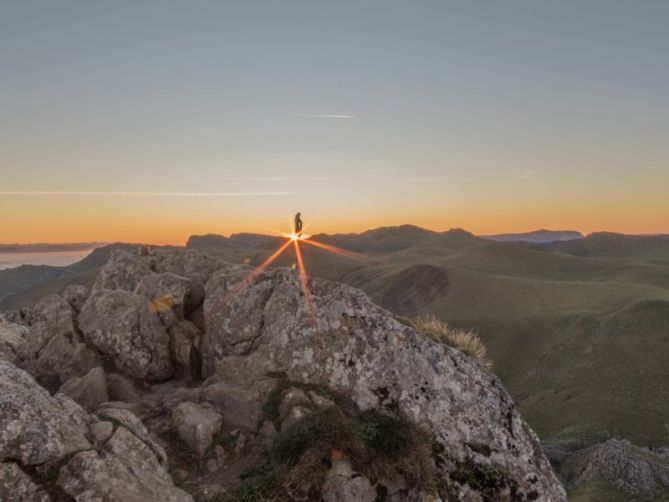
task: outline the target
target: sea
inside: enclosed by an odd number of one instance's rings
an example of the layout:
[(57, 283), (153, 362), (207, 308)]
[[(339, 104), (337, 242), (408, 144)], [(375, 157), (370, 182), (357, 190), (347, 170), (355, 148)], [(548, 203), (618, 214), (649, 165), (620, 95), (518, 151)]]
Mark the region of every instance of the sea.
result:
[(86, 250), (66, 251), (26, 252), (18, 253), (4, 253), (0, 252), (0, 270), (14, 268), (23, 265), (39, 265), (66, 266), (79, 261), (91, 253), (92, 249), (84, 249)]

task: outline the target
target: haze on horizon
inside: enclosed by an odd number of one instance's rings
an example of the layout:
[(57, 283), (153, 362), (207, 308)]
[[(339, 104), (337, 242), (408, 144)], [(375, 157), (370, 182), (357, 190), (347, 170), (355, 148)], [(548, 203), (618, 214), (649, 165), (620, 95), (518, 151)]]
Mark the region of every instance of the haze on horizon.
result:
[(190, 234), (287, 231), (293, 213), (302, 211), (309, 232), (353, 232), (381, 226), (409, 223), (436, 230), (460, 227), (481, 235), (547, 228), (632, 233), (669, 233), (669, 121), (669, 3), (663, 1), (435, 2), (231, 2), (123, 1), (104, 4), (69, 0), (58, 2), (28, 0), (0, 4), (0, 169), (0, 242), (122, 241), (183, 244)]

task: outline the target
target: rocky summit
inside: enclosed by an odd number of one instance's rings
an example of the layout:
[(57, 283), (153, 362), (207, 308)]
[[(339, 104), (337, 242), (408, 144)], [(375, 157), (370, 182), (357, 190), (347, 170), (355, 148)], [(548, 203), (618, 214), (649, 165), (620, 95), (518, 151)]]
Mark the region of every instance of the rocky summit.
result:
[(37, 303), (32, 310), (0, 315), (0, 500), (155, 501), (225, 500), (468, 501), (524, 500), (563, 501), (567, 498), (538, 442), (497, 377), (458, 350), (436, 342), (406, 325), (351, 286), (311, 278), (307, 298), (297, 274), (284, 268), (255, 272), (247, 267), (225, 263), (191, 249), (116, 251), (100, 272), (92, 289), (72, 286)]

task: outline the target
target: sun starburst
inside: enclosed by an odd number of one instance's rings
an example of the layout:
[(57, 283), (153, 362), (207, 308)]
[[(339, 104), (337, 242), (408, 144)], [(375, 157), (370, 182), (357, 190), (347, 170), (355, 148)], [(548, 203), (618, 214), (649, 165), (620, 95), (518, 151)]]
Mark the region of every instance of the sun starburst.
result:
[(332, 245), (326, 244), (313, 240), (311, 235), (300, 232), (291, 231), (290, 233), (281, 233), (281, 237), (286, 239), (271, 255), (249, 273), (247, 277), (231, 292), (238, 293), (252, 284), (257, 277), (282, 255), (285, 250), (292, 244), (294, 249), (296, 263), (293, 269), (297, 272), (300, 284), (306, 304), (307, 310), (309, 314), (310, 322), (315, 322), (316, 312), (312, 293), (309, 286), (309, 278), (304, 261), (301, 246), (302, 243), (310, 245), (337, 255), (356, 260), (366, 260), (365, 256), (361, 254), (345, 250)]

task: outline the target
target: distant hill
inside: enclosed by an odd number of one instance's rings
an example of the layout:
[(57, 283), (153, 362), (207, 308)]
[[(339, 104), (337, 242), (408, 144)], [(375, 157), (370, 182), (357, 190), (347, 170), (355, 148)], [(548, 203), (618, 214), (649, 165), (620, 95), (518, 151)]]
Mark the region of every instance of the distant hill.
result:
[(191, 236), (186, 243), (186, 247), (197, 249), (205, 249), (213, 247), (232, 247), (245, 248), (262, 246), (276, 242), (277, 237), (260, 234), (248, 233), (240, 233), (238, 234), (233, 234), (229, 237), (215, 234), (210, 234), (198, 236)]
[(69, 266), (61, 267), (42, 265), (24, 265), (12, 269), (0, 270), (0, 311), (16, 309), (32, 306), (39, 299), (51, 293), (60, 291), (68, 285), (75, 284), (91, 285), (99, 269), (108, 259), (114, 249), (124, 248), (129, 249), (137, 247), (137, 245), (131, 244), (116, 243), (100, 247), (94, 250), (82, 260)]
[(667, 250), (669, 250), (669, 237), (662, 235), (645, 236), (637, 235), (629, 235), (606, 232), (600, 232), (591, 234), (582, 239), (573, 241), (550, 243), (550, 249), (561, 251), (577, 256), (586, 257), (631, 258), (667, 263)]
[(488, 239), (503, 242), (514, 242), (545, 243), (559, 241), (568, 241), (580, 239), (584, 237), (580, 232), (569, 230), (557, 230), (559, 231), (541, 229), (543, 230), (540, 230), (522, 233), (513, 233), (493, 235), (483, 236), (481, 237)]

